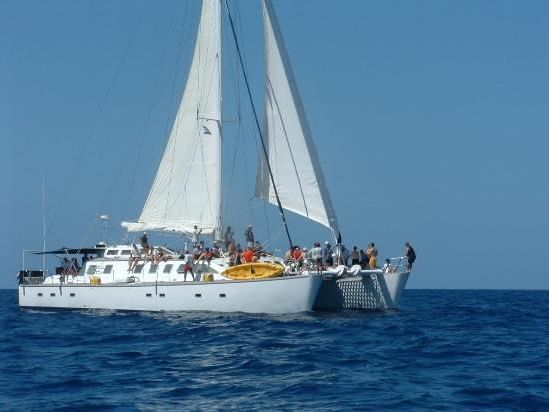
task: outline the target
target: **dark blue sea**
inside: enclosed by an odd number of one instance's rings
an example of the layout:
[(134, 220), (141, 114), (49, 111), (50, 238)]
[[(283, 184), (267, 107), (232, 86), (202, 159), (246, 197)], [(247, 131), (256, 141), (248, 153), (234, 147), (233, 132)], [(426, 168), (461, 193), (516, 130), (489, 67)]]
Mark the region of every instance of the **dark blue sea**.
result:
[(1, 290), (0, 295), (0, 411), (74, 411), (106, 410), (110, 411), (259, 409), (264, 410), (488, 410), (549, 411), (549, 291), (494, 291), (406, 290), (399, 310), (375, 313), (355, 312), (306, 313), (283, 316), (204, 313), (161, 314), (102, 311), (39, 311), (18, 309), (16, 290)]

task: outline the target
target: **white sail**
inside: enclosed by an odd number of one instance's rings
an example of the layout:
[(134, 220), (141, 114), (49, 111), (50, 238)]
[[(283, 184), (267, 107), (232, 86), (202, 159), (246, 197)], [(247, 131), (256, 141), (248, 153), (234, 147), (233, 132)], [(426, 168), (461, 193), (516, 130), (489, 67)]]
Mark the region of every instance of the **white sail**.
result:
[(200, 24), (192, 63), (179, 109), (172, 128), (170, 137), (144, 208), (137, 222), (123, 224), (129, 231), (154, 230), (185, 232), (192, 232), (194, 224), (203, 229), (203, 233), (211, 233), (220, 229), (221, 225), (221, 19), (220, 0), (203, 0)]
[[(337, 222), (335, 214), (302, 105), (273, 8), (268, 0), (263, 0), (266, 50), (266, 116), (265, 137), (268, 148), (268, 158), (281, 203), (283, 208), (304, 216), (333, 230), (335, 236), (337, 236)], [(257, 183), (257, 196), (277, 205), (275, 193), (270, 178), (266, 162), (262, 158)]]

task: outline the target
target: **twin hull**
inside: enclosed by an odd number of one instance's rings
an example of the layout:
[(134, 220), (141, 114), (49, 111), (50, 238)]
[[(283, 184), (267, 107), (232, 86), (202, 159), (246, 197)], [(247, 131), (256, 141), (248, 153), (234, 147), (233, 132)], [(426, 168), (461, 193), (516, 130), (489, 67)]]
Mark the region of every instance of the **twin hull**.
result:
[(86, 284), (24, 285), (19, 286), (19, 303), (21, 307), (101, 309), (159, 311), (207, 311), (263, 313), (293, 313), (311, 310), (315, 302), (322, 280), (319, 275), (307, 275), (247, 281), (181, 282), (170, 283), (164, 282), (155, 283), (149, 282), (126, 284), (115, 284), (93, 285)]
[(379, 271), (361, 271), (355, 275), (343, 277), (325, 276), (317, 296), (313, 309), (322, 310), (354, 309), (367, 310), (380, 310), (396, 308), (407, 282), (409, 276), (409, 272), (397, 273), (382, 273)]
[(78, 284), (24, 285), (19, 286), (19, 306), (24, 307), (130, 310), (159, 311), (207, 311), (263, 313), (292, 313), (313, 310), (355, 309), (374, 310), (396, 308), (410, 273), (363, 273), (341, 278), (325, 274), (323, 278), (317, 274), (248, 281), (184, 282), (148, 282), (129, 284), (106, 284), (100, 285)]

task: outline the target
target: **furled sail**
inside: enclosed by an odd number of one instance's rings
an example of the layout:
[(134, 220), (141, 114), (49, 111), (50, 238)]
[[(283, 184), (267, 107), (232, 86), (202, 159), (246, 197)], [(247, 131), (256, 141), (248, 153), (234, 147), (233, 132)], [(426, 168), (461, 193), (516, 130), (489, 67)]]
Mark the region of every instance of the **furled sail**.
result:
[(122, 223), (129, 231), (152, 230), (191, 232), (195, 224), (206, 233), (218, 231), (221, 226), (221, 17), (220, 0), (203, 0), (199, 29), (192, 63), (179, 109), (172, 128), (170, 137), (153, 184), (141, 215), (136, 223)]
[[(266, 114), (265, 137), (268, 148), (268, 158), (281, 203), (283, 208), (304, 216), (329, 228), (337, 235), (337, 221), (303, 108), (273, 8), (268, 0), (263, 0), (266, 50)], [(277, 204), (275, 193), (271, 183), (266, 161), (261, 159), (256, 190), (258, 197), (268, 200), (270, 203)]]

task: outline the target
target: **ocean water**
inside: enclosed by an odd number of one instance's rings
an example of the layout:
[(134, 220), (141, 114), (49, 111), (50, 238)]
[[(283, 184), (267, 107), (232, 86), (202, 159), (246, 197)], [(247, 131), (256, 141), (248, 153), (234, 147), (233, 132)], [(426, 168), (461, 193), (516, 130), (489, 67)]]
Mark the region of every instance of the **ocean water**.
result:
[(223, 410), (227, 409), (302, 410), (549, 410), (549, 291), (484, 291), (406, 290), (399, 310), (375, 313), (357, 312), (306, 313), (282, 316), (208, 313), (143, 313), (100, 311), (43, 311), (18, 309), (16, 290), (1, 290), (0, 295), (0, 410), (80, 411), (93, 410), (126, 411), (145, 410)]

